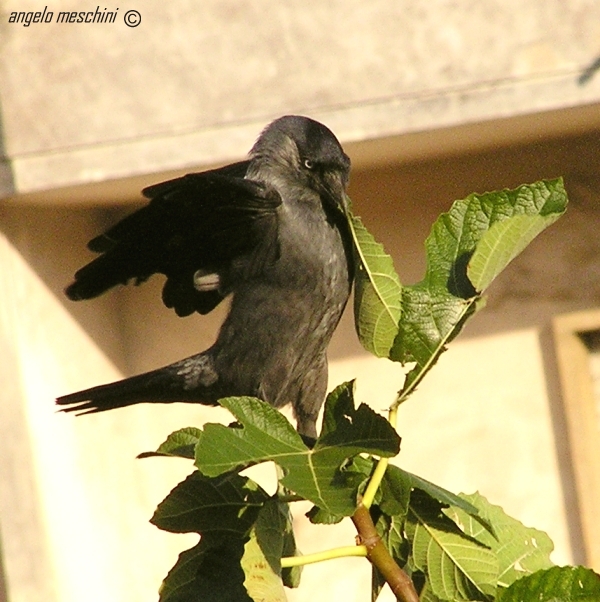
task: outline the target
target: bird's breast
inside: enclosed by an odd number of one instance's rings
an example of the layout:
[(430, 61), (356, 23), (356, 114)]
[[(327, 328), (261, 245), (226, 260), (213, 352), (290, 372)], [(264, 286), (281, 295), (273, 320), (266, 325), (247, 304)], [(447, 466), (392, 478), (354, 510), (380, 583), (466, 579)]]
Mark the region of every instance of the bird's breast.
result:
[[(324, 212), (314, 213), (292, 210), (283, 214), (279, 226), (279, 259), (258, 275), (240, 284), (234, 292), (230, 312), (222, 328), (214, 350), (218, 358), (218, 370), (226, 379), (235, 380), (252, 375), (255, 379), (254, 388), (274, 406), (290, 400), (290, 387), (300, 387), (301, 376), (323, 360), (323, 356), (348, 300), (351, 283), (350, 270), (341, 232), (328, 221)], [(250, 383), (240, 383), (240, 390)]]

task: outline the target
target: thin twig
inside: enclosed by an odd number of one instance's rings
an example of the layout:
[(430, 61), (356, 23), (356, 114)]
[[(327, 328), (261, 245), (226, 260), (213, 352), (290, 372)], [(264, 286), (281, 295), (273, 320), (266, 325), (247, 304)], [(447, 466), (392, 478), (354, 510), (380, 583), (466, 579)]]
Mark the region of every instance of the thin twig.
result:
[(355, 545), (353, 546), (347, 546), (307, 555), (288, 557), (281, 558), (281, 564), (282, 568), (307, 565), (333, 559), (347, 557), (367, 557), (367, 549), (365, 545)]

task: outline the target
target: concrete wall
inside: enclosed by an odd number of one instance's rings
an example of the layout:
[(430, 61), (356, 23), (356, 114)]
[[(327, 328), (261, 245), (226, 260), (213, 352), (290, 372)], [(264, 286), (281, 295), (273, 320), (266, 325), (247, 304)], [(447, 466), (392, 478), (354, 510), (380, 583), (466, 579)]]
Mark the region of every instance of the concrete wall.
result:
[[(600, 54), (600, 5), (593, 0), (522, 0), (470, 2), (373, 1), (293, 2), (207, 0), (202, 2), (146, 0), (138, 7), (142, 22), (134, 29), (123, 24), (126, 8), (121, 6), (115, 23), (57, 23), (58, 12), (76, 8), (65, 0), (55, 2), (4, 0), (0, 8), (0, 102), (3, 118), (5, 166), (2, 195), (28, 193), (209, 164), (243, 156), (259, 130), (271, 117), (290, 112), (308, 113), (328, 123), (345, 142), (369, 140), (600, 103), (600, 77), (580, 78)], [(35, 24), (10, 23), (11, 12), (42, 9), (46, 6), (55, 13), (51, 23)], [(82, 189), (74, 189), (69, 196), (81, 198)]]

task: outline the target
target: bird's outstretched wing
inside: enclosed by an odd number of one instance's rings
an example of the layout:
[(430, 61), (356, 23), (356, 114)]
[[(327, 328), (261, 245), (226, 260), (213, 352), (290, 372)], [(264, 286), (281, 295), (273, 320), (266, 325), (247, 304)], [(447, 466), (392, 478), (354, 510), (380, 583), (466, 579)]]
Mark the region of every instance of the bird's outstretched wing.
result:
[(241, 162), (215, 170), (191, 174), (146, 188), (142, 194), (151, 199), (149, 204), (122, 220), (103, 234), (88, 242), (88, 249), (102, 254), (75, 273), (75, 280), (65, 291), (71, 300), (89, 299), (99, 295), (118, 284), (141, 283), (157, 272), (167, 276), (163, 291), (163, 302), (182, 316), (197, 312), (207, 314), (230, 292), (237, 279), (249, 277), (277, 258), (279, 251), (277, 241), (278, 229), (277, 210), (281, 203), (280, 195), (272, 188), (244, 178), (249, 162)]

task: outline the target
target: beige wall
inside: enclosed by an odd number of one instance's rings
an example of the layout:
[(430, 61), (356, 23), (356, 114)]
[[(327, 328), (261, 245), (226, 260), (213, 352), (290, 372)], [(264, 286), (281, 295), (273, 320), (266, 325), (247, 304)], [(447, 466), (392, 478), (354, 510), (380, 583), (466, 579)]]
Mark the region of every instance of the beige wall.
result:
[[(311, 1), (233, 0), (175, 1), (145, 0), (138, 8), (143, 18), (139, 27), (129, 28), (123, 24), (124, 6), (114, 24), (9, 24), (11, 11), (42, 10), (46, 1), (33, 0), (25, 7), (20, 0), (4, 0), (0, 8), (0, 99), (7, 161), (0, 160), (0, 170), (10, 171), (15, 192), (36, 194), (59, 188), (209, 164), (242, 156), (268, 119), (291, 111), (311, 114), (329, 124), (345, 142), (400, 136), (506, 118), (600, 103), (600, 77), (590, 77), (583, 86), (579, 78), (600, 53), (600, 5), (594, 0), (491, 0), (472, 2), (371, 0), (367, 8), (362, 0)], [(55, 0), (48, 10), (73, 10), (73, 2)], [(12, 194), (8, 176), (0, 192), (2, 197)], [(555, 131), (565, 131), (565, 123), (554, 122)], [(598, 125), (600, 114), (588, 116)]]

